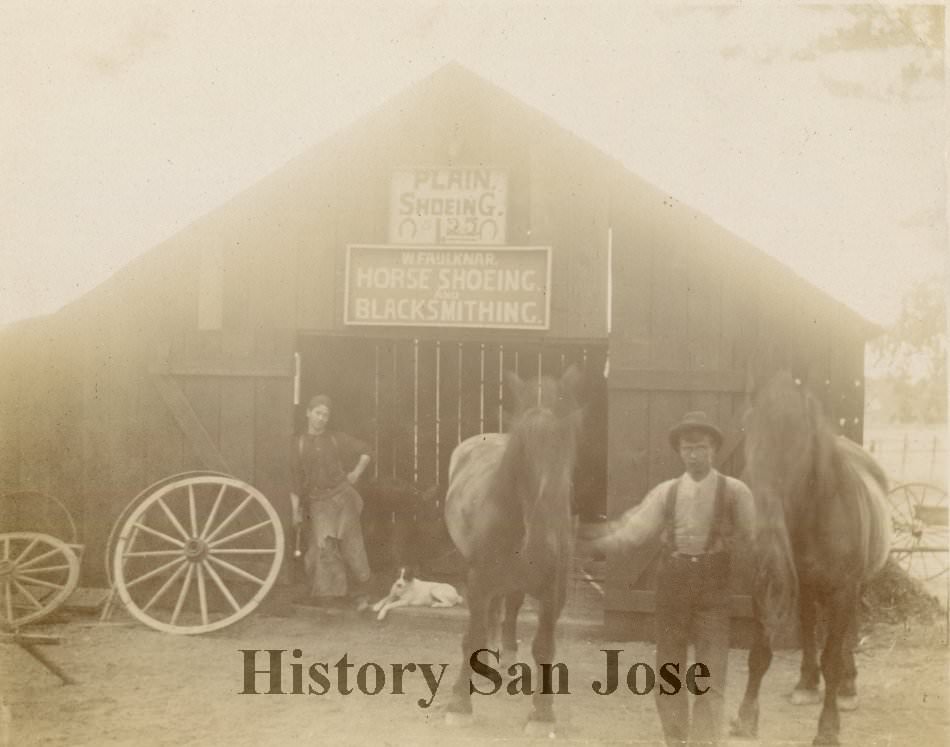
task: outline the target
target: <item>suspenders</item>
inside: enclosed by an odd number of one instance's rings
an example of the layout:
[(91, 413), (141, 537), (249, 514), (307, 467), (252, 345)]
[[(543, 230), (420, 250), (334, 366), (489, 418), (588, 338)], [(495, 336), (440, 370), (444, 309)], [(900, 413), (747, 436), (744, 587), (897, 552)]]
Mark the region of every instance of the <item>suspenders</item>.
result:
[[(717, 540), (721, 537), (727, 550), (732, 531), (731, 522), (728, 521), (729, 515), (726, 494), (726, 477), (720, 473), (717, 478), (717, 482), (714, 502), (713, 515), (704, 551), (709, 554), (715, 546)], [(682, 478), (671, 484), (665, 499), (665, 543), (670, 552), (677, 552), (674, 526), (675, 514), (675, 508), (678, 490)]]

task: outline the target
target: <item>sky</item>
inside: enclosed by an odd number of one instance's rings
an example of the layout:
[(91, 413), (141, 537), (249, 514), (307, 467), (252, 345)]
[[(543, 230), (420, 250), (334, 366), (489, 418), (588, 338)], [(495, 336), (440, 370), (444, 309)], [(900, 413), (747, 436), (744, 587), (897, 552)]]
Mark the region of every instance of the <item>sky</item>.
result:
[(434, 70), (454, 60), (510, 92), (622, 162), (626, 167), (755, 244), (869, 319), (887, 326), (898, 313), (901, 297), (915, 281), (944, 270), (947, 245), (945, 160), (944, 17), (942, 7), (838, 4), (821, 6), (748, 2), (717, 6), (597, 0), (586, 2), (294, 2), (284, 1), (163, 2), (6, 0), (0, 10), (0, 307), (0, 324), (54, 311), (93, 288), (128, 262)]

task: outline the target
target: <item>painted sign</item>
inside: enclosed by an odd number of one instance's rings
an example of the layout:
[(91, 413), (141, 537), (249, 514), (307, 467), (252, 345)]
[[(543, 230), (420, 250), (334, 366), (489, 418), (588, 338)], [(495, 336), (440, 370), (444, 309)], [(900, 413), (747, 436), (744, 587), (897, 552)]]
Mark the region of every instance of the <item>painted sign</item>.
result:
[(392, 244), (433, 245), (502, 245), (506, 242), (507, 200), (507, 173), (497, 168), (419, 168), (394, 171), (391, 186), (389, 240)]
[(349, 245), (347, 251), (344, 323), (351, 325), (462, 327), (545, 330), (549, 327), (550, 297), (550, 247), (463, 248), (442, 246), (404, 247), (389, 245)]

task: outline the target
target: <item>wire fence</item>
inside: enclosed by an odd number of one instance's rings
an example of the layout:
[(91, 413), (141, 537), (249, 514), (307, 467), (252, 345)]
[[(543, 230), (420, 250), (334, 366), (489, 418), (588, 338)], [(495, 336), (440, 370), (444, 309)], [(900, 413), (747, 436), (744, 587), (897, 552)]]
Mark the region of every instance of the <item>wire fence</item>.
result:
[(892, 485), (911, 482), (924, 482), (947, 489), (948, 442), (946, 425), (936, 426), (866, 427), (864, 435), (864, 446), (876, 459), (888, 475)]

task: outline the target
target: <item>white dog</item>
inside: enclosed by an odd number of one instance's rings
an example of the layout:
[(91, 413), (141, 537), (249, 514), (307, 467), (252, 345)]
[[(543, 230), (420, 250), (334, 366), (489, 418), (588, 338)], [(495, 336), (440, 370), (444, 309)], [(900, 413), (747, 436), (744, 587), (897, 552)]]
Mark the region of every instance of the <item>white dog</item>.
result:
[(383, 620), (389, 610), (400, 607), (411, 606), (450, 607), (463, 603), (463, 598), (451, 584), (427, 581), (415, 578), (407, 568), (402, 567), (399, 576), (393, 584), (388, 595), (372, 606), (373, 611), (378, 613), (377, 620)]

